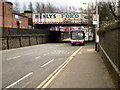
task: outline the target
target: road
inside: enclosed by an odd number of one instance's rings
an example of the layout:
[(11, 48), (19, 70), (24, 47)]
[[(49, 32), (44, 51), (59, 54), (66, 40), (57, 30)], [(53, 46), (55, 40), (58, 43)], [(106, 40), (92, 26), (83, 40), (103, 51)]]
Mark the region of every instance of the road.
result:
[(74, 47), (69, 44), (71, 43), (48, 43), (50, 44), (45, 44), (32, 46), (15, 49), (7, 50), (2, 51), (2, 80), (2, 87), (5, 88), (35, 88), (43, 81), (54, 71), (70, 56), (79, 48), (81, 47), (79, 46), (74, 46)]

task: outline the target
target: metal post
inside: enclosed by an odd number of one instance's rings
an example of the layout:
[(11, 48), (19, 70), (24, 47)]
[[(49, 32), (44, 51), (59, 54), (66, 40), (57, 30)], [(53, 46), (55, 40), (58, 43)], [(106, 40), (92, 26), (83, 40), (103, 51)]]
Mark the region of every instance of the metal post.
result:
[(96, 39), (95, 44), (96, 42), (95, 49), (98, 53), (99, 51), (99, 36), (97, 32), (99, 31), (99, 7), (97, 1), (97, 0), (96, 1), (96, 11), (97, 19), (98, 23), (97, 23), (95, 32), (96, 34), (95, 35)]
[(88, 13), (87, 11), (88, 17), (88, 31), (87, 29), (88, 33), (88, 42), (89, 40), (89, 3), (82, 3), (84, 4), (88, 4)]

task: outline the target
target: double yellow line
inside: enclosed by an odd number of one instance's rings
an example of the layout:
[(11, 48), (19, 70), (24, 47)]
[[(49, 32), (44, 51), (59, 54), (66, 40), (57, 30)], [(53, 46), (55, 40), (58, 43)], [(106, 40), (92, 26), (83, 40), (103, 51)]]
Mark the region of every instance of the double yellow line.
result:
[(40, 88), (46, 88), (58, 74), (62, 71), (73, 58), (80, 50), (81, 49), (83, 48), (81, 47), (75, 51), (66, 61), (65, 59), (65, 62), (61, 65), (51, 74), (41, 83), (40, 82), (40, 86), (39, 84), (35, 90), (38, 90)]

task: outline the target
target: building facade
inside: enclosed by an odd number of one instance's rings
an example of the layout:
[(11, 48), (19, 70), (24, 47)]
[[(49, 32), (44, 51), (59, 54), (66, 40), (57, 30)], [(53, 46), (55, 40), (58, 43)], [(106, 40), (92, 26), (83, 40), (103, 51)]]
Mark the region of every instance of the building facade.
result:
[(32, 16), (33, 12), (31, 11), (24, 11), (24, 15), (28, 17), (28, 27), (29, 29), (33, 29), (33, 23)]
[(6, 2), (0, 1), (0, 27), (4, 27), (17, 28), (28, 28), (28, 17), (13, 10), (13, 4), (10, 2)]

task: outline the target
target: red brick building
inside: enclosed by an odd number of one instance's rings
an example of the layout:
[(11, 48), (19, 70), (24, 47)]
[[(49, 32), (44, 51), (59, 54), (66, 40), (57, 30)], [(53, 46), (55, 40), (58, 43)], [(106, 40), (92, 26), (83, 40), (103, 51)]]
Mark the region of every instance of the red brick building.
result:
[(0, 1), (0, 27), (4, 27), (19, 28), (28, 28), (28, 17), (27, 17), (24, 15), (17, 12), (13, 11), (13, 4), (10, 2), (6, 2)]

